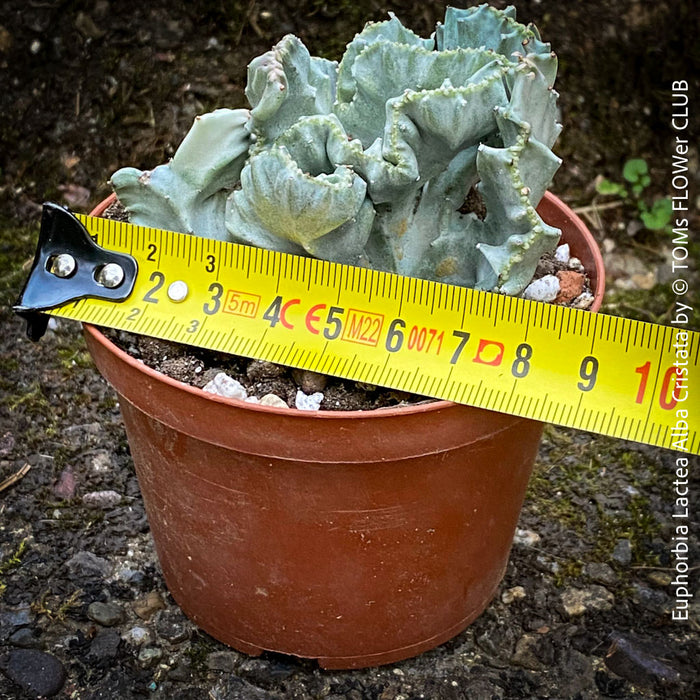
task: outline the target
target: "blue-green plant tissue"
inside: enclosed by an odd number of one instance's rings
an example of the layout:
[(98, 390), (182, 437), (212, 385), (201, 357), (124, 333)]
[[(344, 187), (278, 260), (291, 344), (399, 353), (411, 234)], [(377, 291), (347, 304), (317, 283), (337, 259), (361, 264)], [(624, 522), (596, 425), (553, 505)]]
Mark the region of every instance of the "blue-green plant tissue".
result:
[(543, 222), (535, 209), (561, 162), (550, 150), (561, 130), (553, 85), (558, 61), (535, 27), (516, 23), (514, 7), (502, 11), (485, 5), (464, 9), (447, 8), (444, 20), (429, 39), (420, 38), (393, 16), (387, 21), (368, 24), (350, 43), (340, 63), (312, 56), (299, 39), (291, 34), (249, 64), (246, 94), (252, 109), (220, 109), (199, 117), (170, 162), (148, 172), (125, 167), (112, 176), (112, 185), (133, 223), (216, 238), (509, 294), (519, 294), (530, 281), (541, 255), (555, 248), (561, 232)]

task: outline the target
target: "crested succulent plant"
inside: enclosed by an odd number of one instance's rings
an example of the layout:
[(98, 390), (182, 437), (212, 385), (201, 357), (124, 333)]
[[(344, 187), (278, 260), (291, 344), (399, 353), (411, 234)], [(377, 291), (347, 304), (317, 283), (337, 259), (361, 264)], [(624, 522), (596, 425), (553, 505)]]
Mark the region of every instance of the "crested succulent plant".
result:
[(291, 34), (249, 64), (246, 94), (252, 110), (218, 110), (198, 118), (171, 161), (148, 172), (126, 167), (113, 175), (112, 184), (134, 223), (200, 235), (516, 295), (530, 282), (540, 256), (555, 247), (560, 232), (542, 221), (535, 209), (561, 161), (550, 150), (560, 131), (554, 89), (557, 60), (534, 26), (516, 23), (514, 7), (502, 11), (483, 5), (466, 9), (447, 8), (444, 20), (429, 39), (419, 38), (392, 15), (390, 20), (368, 24), (349, 44), (340, 64), (310, 55), (300, 40)]

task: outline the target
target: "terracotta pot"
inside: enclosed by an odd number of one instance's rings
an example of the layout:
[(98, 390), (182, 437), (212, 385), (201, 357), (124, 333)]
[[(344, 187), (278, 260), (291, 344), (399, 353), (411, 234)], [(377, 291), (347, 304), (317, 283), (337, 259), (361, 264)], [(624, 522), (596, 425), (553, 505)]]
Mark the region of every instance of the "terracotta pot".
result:
[[(154, 541), (167, 586), (186, 614), (210, 635), (250, 655), (266, 650), (314, 658), (326, 668), (354, 668), (394, 662), (433, 648), (463, 630), (490, 602), (503, 576), (543, 425), (537, 422), (442, 401), (408, 407), (359, 412), (308, 412), (259, 406), (217, 397), (154, 372), (113, 345), (95, 327), (85, 326), (87, 344), (101, 373), (116, 389)], [(549, 194), (540, 208), (545, 220), (564, 229), (565, 238), (590, 271), (599, 306), (604, 284), (601, 257), (591, 236), (577, 216)], [(92, 212), (102, 214), (107, 202)]]

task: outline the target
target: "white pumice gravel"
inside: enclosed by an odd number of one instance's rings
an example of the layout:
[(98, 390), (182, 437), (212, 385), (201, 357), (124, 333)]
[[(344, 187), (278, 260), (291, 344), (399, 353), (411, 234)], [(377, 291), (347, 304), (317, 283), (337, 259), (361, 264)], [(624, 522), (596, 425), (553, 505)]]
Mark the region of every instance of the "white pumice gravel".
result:
[(298, 389), (296, 396), (295, 403), (296, 408), (300, 410), (313, 411), (317, 411), (320, 409), (320, 405), (324, 398), (324, 394), (320, 392), (315, 392), (309, 395)]
[(555, 260), (565, 264), (569, 263), (570, 257), (570, 249), (569, 244), (565, 243), (558, 246), (555, 252)]
[(536, 301), (549, 302), (553, 301), (557, 296), (560, 290), (560, 283), (558, 279), (555, 275), (545, 275), (529, 284), (522, 294), (523, 298)]
[(247, 392), (241, 383), (231, 377), (223, 372), (219, 372), (215, 377), (204, 386), (203, 390), (209, 393), (228, 398), (247, 399)]

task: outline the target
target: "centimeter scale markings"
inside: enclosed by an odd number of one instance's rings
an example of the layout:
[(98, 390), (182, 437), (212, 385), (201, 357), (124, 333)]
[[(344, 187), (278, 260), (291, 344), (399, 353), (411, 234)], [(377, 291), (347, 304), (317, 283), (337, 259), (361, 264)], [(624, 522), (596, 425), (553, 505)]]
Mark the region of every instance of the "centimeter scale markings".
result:
[(700, 455), (698, 388), (700, 333), (489, 293), (170, 232), (164, 232), (101, 218), (78, 216), (97, 243), (106, 249), (132, 254), (140, 266), (132, 295), (122, 303), (87, 298), (50, 311), (53, 315), (274, 362), (681, 451)]

